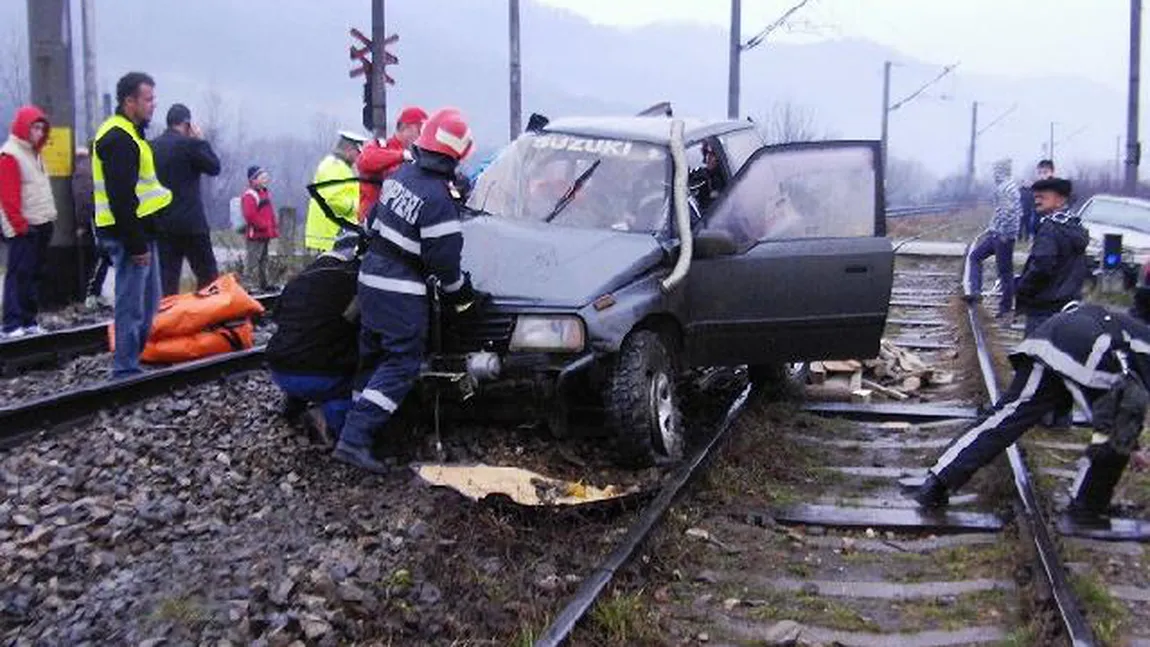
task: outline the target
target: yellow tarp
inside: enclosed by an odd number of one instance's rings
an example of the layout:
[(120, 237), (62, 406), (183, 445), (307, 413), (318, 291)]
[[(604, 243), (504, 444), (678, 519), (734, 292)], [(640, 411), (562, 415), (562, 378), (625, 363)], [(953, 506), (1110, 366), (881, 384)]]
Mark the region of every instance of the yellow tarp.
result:
[(523, 468), (501, 466), (473, 465), (426, 464), (415, 467), (417, 474), (430, 484), (450, 488), (471, 499), (477, 501), (491, 494), (504, 494), (520, 505), (531, 506), (570, 506), (618, 498), (635, 492), (632, 488), (622, 489), (612, 485), (602, 489), (580, 483), (547, 477)]

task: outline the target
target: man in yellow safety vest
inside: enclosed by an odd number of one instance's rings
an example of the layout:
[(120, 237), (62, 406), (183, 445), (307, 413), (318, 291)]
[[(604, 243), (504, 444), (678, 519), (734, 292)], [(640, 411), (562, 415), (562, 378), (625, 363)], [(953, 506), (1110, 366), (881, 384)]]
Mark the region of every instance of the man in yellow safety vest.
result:
[[(331, 153), (323, 158), (318, 167), (314, 177), (313, 183), (356, 178), (355, 165), (366, 138), (354, 132), (340, 131), (338, 140)], [(313, 198), (309, 203), (306, 224), (305, 247), (316, 253), (331, 251), (341, 228), (325, 216), (318, 203)], [(321, 188), (319, 192), (336, 216), (353, 224), (358, 224), (359, 182), (346, 182)]]
[(117, 82), (118, 109), (97, 129), (91, 158), (94, 189), (94, 220), (98, 239), (111, 258), (115, 272), (115, 285), (113, 379), (140, 373), (139, 357), (149, 335), (153, 317), (157, 311), (161, 295), (160, 277), (155, 231), (156, 216), (172, 202), (172, 193), (158, 181), (152, 149), (143, 135), (155, 109), (154, 80), (145, 73), (131, 72)]

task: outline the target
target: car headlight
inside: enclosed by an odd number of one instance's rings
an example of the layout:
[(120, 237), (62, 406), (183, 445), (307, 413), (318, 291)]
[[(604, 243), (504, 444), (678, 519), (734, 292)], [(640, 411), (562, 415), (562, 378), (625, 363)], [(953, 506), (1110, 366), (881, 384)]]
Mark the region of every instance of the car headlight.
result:
[(578, 352), (584, 349), (586, 335), (583, 321), (577, 316), (556, 316), (526, 315), (518, 317), (509, 345), (510, 351), (563, 352)]

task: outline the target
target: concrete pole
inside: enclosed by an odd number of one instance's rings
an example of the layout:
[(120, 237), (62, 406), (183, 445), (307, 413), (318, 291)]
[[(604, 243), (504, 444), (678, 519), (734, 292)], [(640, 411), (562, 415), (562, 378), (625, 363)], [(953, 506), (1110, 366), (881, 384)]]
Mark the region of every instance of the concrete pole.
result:
[(887, 60), (884, 64), (882, 99), (881, 132), (880, 136), (883, 173), (884, 180), (887, 165), (888, 151), (890, 103), (890, 91), (891, 71), (892, 63)]
[(522, 118), (521, 70), (520, 51), (520, 0), (509, 0), (509, 54), (510, 94), (509, 99), (510, 121), (509, 137), (513, 142), (521, 132)]
[(967, 194), (970, 195), (973, 191), (976, 168), (976, 150), (978, 118), (978, 101), (972, 102), (971, 125), (967, 165)]
[(729, 44), (729, 72), (728, 105), (728, 118), (734, 120), (739, 118), (740, 89), (741, 43), (741, 0), (731, 0), (731, 14)]
[(1124, 193), (1132, 196), (1137, 192), (1138, 172), (1140, 157), (1139, 124), (1140, 57), (1141, 23), (1141, 0), (1131, 0), (1128, 107), (1127, 114), (1127, 152), (1124, 182)]
[(1055, 122), (1051, 121), (1049, 127), (1049, 137), (1047, 151), (1048, 156), (1053, 162), (1055, 155), (1055, 143), (1054, 139), (1055, 129)]
[(94, 0), (82, 0), (81, 9), (83, 44), (84, 101), (87, 131), (86, 138), (92, 139), (101, 121), (98, 103), (98, 84), (97, 80), (95, 31), (95, 13)]
[(384, 42), (387, 36), (385, 22), (385, 0), (372, 0), (372, 45), (373, 77), (371, 101), (375, 135), (382, 141), (387, 137), (387, 121)]

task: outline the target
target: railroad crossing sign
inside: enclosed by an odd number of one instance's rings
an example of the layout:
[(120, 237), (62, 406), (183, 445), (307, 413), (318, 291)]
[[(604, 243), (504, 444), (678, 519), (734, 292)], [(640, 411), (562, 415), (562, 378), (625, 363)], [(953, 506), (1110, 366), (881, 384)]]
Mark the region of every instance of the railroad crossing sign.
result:
[[(350, 28), (349, 33), (354, 40), (360, 45), (352, 44), (349, 48), (349, 59), (354, 62), (358, 60), (359, 66), (349, 70), (349, 78), (372, 75), (374, 68), (373, 61), (371, 56), (373, 41), (356, 28)], [(394, 45), (399, 39), (398, 34), (393, 34), (384, 39), (383, 61), (379, 71), (379, 76), (387, 85), (394, 85), (395, 80), (386, 73), (386, 65), (396, 65), (400, 62), (397, 57), (386, 50), (387, 46)]]

